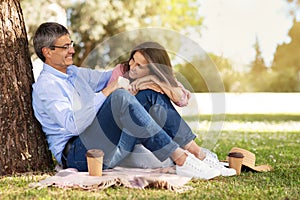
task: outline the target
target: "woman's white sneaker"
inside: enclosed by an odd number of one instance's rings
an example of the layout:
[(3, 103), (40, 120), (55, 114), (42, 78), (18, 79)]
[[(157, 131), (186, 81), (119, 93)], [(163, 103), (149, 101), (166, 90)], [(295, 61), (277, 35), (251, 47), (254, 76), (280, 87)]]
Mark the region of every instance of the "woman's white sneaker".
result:
[(236, 170), (232, 168), (228, 168), (226, 167), (216, 159), (212, 157), (208, 156), (206, 156), (206, 158), (202, 161), (206, 164), (212, 168), (219, 170), (221, 174), (221, 176), (232, 176), (236, 175)]
[(210, 167), (202, 161), (197, 158), (192, 154), (188, 154), (188, 155), (184, 164), (181, 166), (176, 165), (176, 172), (178, 175), (195, 178), (203, 179), (208, 180), (216, 177), (220, 175), (220, 170), (216, 169)]

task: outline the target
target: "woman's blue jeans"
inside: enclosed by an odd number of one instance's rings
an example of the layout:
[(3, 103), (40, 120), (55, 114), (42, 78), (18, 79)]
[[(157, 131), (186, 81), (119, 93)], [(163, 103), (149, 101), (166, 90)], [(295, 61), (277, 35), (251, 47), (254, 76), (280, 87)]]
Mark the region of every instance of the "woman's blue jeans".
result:
[(117, 164), (132, 152), (136, 144), (142, 144), (148, 149), (161, 161), (167, 159), (178, 147), (182, 147), (191, 141), (196, 137), (192, 132), (190, 128), (175, 109), (167, 96), (150, 90), (145, 90), (141, 91), (135, 96), (131, 95), (128, 91), (119, 88), (108, 97), (98, 112), (96, 117), (92, 124), (74, 141), (72, 147), (69, 152), (67, 158), (67, 166), (76, 168), (80, 171), (87, 171), (87, 163), (85, 155), (88, 149), (96, 148), (104, 151), (104, 155), (103, 165), (104, 169), (115, 167)]

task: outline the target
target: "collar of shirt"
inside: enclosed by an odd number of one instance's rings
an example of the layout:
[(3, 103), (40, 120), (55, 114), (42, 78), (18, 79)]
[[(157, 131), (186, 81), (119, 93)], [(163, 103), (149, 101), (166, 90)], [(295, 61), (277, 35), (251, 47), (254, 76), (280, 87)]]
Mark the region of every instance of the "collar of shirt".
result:
[(76, 66), (72, 65), (70, 65), (67, 69), (67, 73), (63, 73), (56, 69), (45, 63), (44, 62), (43, 69), (43, 70), (60, 78), (65, 79), (69, 79), (76, 75), (77, 70), (78, 70)]

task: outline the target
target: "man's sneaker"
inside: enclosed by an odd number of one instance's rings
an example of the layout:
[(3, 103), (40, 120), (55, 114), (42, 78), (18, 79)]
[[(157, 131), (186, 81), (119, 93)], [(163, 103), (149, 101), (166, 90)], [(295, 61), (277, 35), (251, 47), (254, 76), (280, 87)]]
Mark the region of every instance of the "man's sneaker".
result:
[(203, 179), (208, 180), (216, 177), (220, 175), (220, 170), (215, 169), (210, 167), (202, 161), (198, 159), (192, 154), (188, 153), (188, 155), (184, 164), (181, 166), (176, 165), (176, 172), (178, 175), (195, 178)]
[(222, 176), (231, 176), (236, 175), (236, 170), (232, 168), (228, 168), (226, 167), (221, 163), (220, 163), (218, 159), (213, 158), (208, 155), (207, 155), (205, 159), (202, 161), (206, 164), (212, 168), (219, 170)]

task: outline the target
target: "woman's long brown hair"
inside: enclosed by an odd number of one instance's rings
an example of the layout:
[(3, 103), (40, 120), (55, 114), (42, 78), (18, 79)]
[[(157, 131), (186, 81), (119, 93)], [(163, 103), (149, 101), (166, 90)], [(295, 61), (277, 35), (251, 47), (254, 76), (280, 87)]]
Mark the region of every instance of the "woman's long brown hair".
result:
[(145, 42), (136, 46), (131, 52), (130, 56), (128, 60), (122, 63), (123, 65), (123, 70), (124, 74), (130, 70), (129, 62), (133, 57), (133, 55), (137, 52), (141, 53), (145, 58), (148, 62), (148, 66), (150, 70), (150, 74), (156, 75), (159, 79), (159, 80), (163, 82), (168, 83), (172, 86), (177, 86), (177, 83), (174, 76), (173, 71), (173, 70), (170, 59), (167, 52), (163, 46), (156, 42)]

